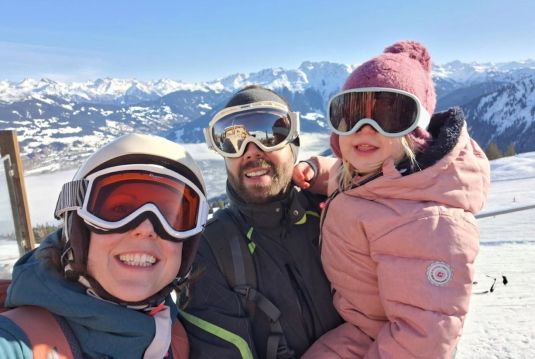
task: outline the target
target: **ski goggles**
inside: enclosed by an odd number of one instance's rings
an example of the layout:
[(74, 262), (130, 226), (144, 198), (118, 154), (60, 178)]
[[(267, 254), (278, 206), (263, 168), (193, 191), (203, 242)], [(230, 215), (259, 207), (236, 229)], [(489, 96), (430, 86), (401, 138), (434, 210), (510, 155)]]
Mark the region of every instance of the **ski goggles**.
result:
[(206, 142), (209, 148), (213, 149), (224, 157), (234, 158), (241, 157), (245, 151), (248, 143), (252, 142), (265, 152), (269, 152), (279, 150), (299, 136), (299, 116), (297, 112), (290, 112), (288, 108), (280, 103), (268, 101), (262, 101), (254, 103), (226, 108), (217, 113), (204, 131)]
[(328, 122), (334, 133), (341, 135), (349, 135), (355, 133), (364, 125), (370, 125), (378, 132), (385, 136), (392, 137), (398, 137), (408, 134), (418, 127), (427, 128), (430, 121), (430, 115), (422, 105), (419, 99), (414, 95), (405, 91), (388, 88), (361, 88), (344, 91), (331, 98), (328, 104)]
[(181, 241), (201, 232), (206, 222), (209, 208), (206, 198), (202, 192), (195, 184), (185, 177), (171, 170), (161, 166), (152, 164), (133, 164), (112, 167), (101, 170), (91, 174), (81, 180), (72, 181), (64, 184), (57, 203), (55, 215), (58, 220), (64, 212), (76, 210), (78, 215), (89, 225), (101, 233), (108, 233), (124, 232), (138, 225), (142, 219), (148, 215), (157, 218), (158, 225), (164, 232), (162, 238), (169, 239), (173, 241)]

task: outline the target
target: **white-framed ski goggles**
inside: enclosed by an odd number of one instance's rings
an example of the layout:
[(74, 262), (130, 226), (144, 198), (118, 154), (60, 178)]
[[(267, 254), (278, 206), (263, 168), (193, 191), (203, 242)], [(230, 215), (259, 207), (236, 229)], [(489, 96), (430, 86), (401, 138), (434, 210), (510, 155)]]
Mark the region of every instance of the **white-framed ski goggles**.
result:
[(328, 104), (328, 122), (333, 132), (339, 135), (349, 135), (355, 133), (364, 125), (369, 125), (384, 136), (393, 137), (403, 136), (415, 130), (418, 126), (426, 129), (429, 124), (431, 116), (423, 106), (416, 96), (408, 92), (389, 88), (372, 87), (368, 88), (351, 89), (341, 92), (332, 97)]
[(108, 233), (124, 232), (138, 225), (141, 221), (150, 216), (157, 218), (157, 232), (164, 231), (162, 238), (174, 241), (181, 241), (201, 232), (206, 224), (209, 207), (205, 196), (195, 184), (185, 177), (167, 168), (153, 164), (130, 164), (111, 167), (95, 172), (80, 180), (75, 180), (64, 184), (56, 206), (55, 215), (58, 219), (67, 211), (75, 211), (87, 224), (101, 233)]
[(251, 142), (255, 144), (263, 151), (268, 152), (279, 150), (297, 138), (299, 134), (299, 112), (292, 112), (283, 104), (270, 101), (261, 101), (253, 103), (225, 108), (217, 113), (204, 130), (206, 142), (209, 148), (214, 150), (224, 157), (234, 158), (241, 157), (245, 151), (247, 144)]

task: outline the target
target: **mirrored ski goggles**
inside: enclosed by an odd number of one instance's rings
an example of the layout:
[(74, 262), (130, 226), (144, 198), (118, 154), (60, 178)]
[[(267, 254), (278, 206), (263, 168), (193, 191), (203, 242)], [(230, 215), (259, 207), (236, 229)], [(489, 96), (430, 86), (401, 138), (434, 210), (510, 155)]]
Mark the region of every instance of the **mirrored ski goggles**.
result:
[(235, 158), (243, 155), (248, 143), (252, 142), (265, 152), (277, 151), (294, 140), (299, 135), (299, 116), (297, 112), (290, 112), (286, 106), (276, 102), (263, 101), (254, 103), (226, 108), (217, 113), (204, 131), (206, 142), (209, 147), (225, 157)]
[(67, 211), (76, 210), (78, 214), (87, 224), (104, 233), (123, 232), (133, 228), (132, 223), (139, 224), (136, 219), (145, 214), (151, 214), (156, 217), (166, 234), (165, 239), (180, 241), (201, 232), (206, 222), (208, 213), (208, 204), (206, 198), (200, 189), (192, 182), (185, 177), (162, 166), (150, 164), (133, 164), (107, 168), (89, 175), (85, 179), (72, 181), (64, 184), (56, 207), (55, 216), (59, 219), (61, 215)]
[(422, 105), (419, 99), (414, 95), (405, 91), (387, 88), (363, 88), (344, 91), (331, 98), (328, 105), (328, 121), (330, 126), (337, 135), (349, 135), (355, 133), (364, 125), (369, 125), (384, 136), (397, 137), (405, 135), (411, 132), (419, 126), (425, 129), (429, 125), (430, 115)]

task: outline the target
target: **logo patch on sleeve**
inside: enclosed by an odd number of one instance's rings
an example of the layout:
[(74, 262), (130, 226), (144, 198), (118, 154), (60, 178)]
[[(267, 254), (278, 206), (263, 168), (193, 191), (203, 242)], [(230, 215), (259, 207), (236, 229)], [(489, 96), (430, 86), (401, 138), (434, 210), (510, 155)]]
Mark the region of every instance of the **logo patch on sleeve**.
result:
[(427, 268), (427, 277), (430, 283), (436, 286), (442, 286), (447, 284), (451, 279), (453, 274), (451, 268), (446, 262), (437, 261), (430, 264)]

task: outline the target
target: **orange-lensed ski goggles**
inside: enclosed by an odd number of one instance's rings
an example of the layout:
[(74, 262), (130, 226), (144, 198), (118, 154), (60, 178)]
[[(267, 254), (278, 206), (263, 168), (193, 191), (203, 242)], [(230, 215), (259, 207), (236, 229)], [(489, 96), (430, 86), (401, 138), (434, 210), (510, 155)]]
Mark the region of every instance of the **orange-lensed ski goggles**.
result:
[(152, 224), (157, 219), (155, 229), (162, 238), (174, 241), (181, 241), (201, 232), (206, 222), (208, 213), (208, 204), (206, 198), (202, 192), (195, 184), (185, 177), (173, 171), (161, 166), (152, 164), (131, 164), (107, 168), (91, 174), (84, 179), (72, 181), (64, 184), (57, 203), (55, 215), (58, 219), (67, 211), (76, 210), (78, 215), (90, 226), (99, 233), (111, 233), (124, 232), (137, 226), (146, 218), (151, 218)]
[(430, 115), (416, 96), (408, 92), (396, 89), (371, 87), (352, 89), (341, 92), (331, 98), (328, 104), (328, 122), (333, 132), (339, 135), (350, 135), (356, 132), (364, 125), (369, 125), (384, 136), (393, 137), (403, 136), (415, 130), (418, 126), (426, 129), (430, 121)]

